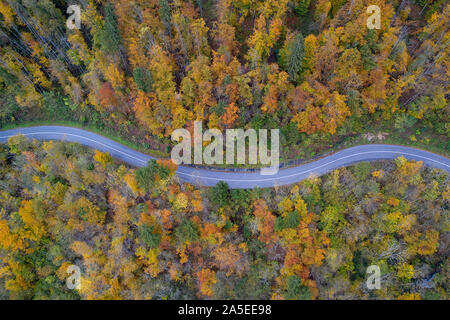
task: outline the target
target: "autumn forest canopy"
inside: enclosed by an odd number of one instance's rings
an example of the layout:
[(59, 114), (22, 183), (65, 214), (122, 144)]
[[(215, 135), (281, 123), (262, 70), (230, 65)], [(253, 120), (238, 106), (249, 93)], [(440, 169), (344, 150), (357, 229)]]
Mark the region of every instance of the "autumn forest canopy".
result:
[[(0, 0), (0, 130), (30, 124), (59, 123), (87, 127), (145, 152), (154, 152), (161, 159), (136, 169), (106, 154), (75, 143), (31, 140), (19, 135), (0, 145), (0, 299), (439, 299), (448, 300), (450, 271), (449, 233), (450, 186), (448, 172), (400, 157), (391, 161), (364, 162), (310, 178), (289, 186), (260, 189), (231, 189), (224, 181), (209, 189), (181, 182), (176, 175), (177, 166), (166, 157), (173, 144), (170, 133), (182, 127), (192, 132), (196, 120), (205, 128), (280, 129), (281, 160), (308, 159), (336, 148), (370, 141), (413, 145), (445, 155), (449, 154), (450, 5), (444, 0), (83, 0)], [(367, 267), (379, 266), (383, 285), (374, 291), (366, 287)], [(68, 5), (80, 5), (81, 29), (69, 29), (66, 25)], [(379, 6), (382, 20), (379, 30), (366, 27), (369, 5)], [(81, 286), (74, 290), (66, 285), (68, 267), (74, 265), (81, 269)]]
[[(94, 0), (66, 1), (0, 0), (0, 95), (5, 98), (0, 102), (0, 125), (39, 120), (64, 120), (89, 125), (118, 134), (149, 149), (167, 152), (171, 144), (170, 133), (177, 128), (192, 129), (194, 121), (202, 121), (206, 128), (281, 128), (282, 159), (306, 158), (353, 137), (359, 137), (371, 130), (386, 132), (396, 138), (425, 146), (431, 144), (444, 153), (448, 152), (448, 105), (449, 35), (448, 26), (450, 7), (442, 0), (381, 1), (341, 0), (150, 0), (104, 1)], [(73, 2), (81, 6), (81, 30), (66, 28), (66, 8)], [(367, 29), (368, 5), (378, 5), (381, 11), (381, 29)]]
[[(106, 154), (86, 148), (74, 143), (30, 141), (21, 135), (0, 146), (0, 299), (294, 299), (448, 299), (450, 263), (449, 254), (449, 224), (450, 186), (447, 172), (422, 166), (422, 162), (409, 162), (404, 157), (391, 161), (358, 164), (320, 177), (313, 177), (291, 186), (254, 190), (231, 189), (223, 182), (212, 188), (198, 188), (180, 182), (174, 173), (176, 169), (170, 161), (150, 162), (147, 167), (134, 169), (116, 162)], [(367, 268), (372, 265), (379, 266), (382, 279), (380, 290), (369, 290), (366, 285)], [(71, 290), (66, 286), (67, 270), (73, 264), (81, 269), (80, 290)]]

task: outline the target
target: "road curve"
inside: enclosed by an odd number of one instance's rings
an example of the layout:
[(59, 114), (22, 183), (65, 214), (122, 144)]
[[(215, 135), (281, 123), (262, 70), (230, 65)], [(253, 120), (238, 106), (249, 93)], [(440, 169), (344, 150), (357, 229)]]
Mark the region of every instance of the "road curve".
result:
[[(393, 145), (371, 144), (357, 146), (345, 149), (315, 161), (291, 168), (281, 169), (277, 174), (270, 176), (264, 176), (257, 172), (241, 172), (219, 171), (181, 166), (177, 169), (177, 174), (182, 181), (198, 185), (212, 186), (221, 181), (226, 181), (231, 188), (238, 188), (271, 187), (290, 184), (306, 179), (312, 174), (321, 175), (340, 167), (363, 161), (367, 161), (393, 159), (402, 156), (410, 160), (423, 161), (424, 164), (450, 172), (450, 159), (433, 153), (413, 148)], [(141, 153), (109, 139), (82, 129), (62, 126), (38, 126), (4, 131), (0, 131), (0, 143), (5, 143), (10, 137), (21, 134), (27, 137), (42, 140), (58, 140), (79, 143), (98, 150), (109, 153), (114, 157), (134, 166), (145, 166), (149, 160), (154, 158), (148, 155)]]

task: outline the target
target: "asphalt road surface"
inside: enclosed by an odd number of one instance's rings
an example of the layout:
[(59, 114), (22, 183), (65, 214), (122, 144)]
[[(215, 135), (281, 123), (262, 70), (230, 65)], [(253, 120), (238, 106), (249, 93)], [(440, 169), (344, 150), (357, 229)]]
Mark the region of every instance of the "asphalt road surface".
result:
[[(178, 167), (177, 174), (181, 180), (197, 185), (212, 186), (221, 181), (226, 181), (231, 188), (238, 188), (271, 187), (295, 183), (305, 179), (312, 175), (321, 175), (340, 167), (363, 161), (370, 161), (396, 158), (402, 155), (409, 160), (422, 161), (425, 165), (450, 171), (450, 159), (433, 153), (408, 147), (378, 144), (356, 146), (345, 149), (315, 161), (294, 167), (279, 170), (277, 174), (269, 176), (262, 175), (258, 172), (236, 172), (199, 169), (183, 166)], [(145, 166), (149, 160), (154, 158), (134, 150), (109, 139), (82, 129), (60, 126), (38, 126), (4, 131), (0, 131), (0, 143), (5, 143), (12, 136), (21, 134), (29, 138), (43, 140), (58, 140), (78, 143), (110, 154), (114, 157), (134, 166)]]

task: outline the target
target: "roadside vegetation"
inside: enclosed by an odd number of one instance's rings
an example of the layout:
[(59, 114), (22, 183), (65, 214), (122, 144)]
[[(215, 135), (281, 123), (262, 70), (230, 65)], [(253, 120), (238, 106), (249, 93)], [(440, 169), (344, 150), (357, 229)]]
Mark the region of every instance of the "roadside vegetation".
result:
[[(226, 128), (281, 129), (281, 161), (312, 158), (343, 147), (367, 142), (366, 135), (383, 136), (372, 141), (403, 144), (450, 155), (448, 86), (449, 62), (448, 26), (450, 6), (441, 0), (419, 1), (378, 0), (370, 3), (365, 0), (340, 1), (316, 0), (270, 0), (249, 2), (240, 0), (188, 1), (155, 0), (147, 1), (112, 0), (81, 1), (81, 30), (66, 29), (66, 1), (12, 1), (0, 0), (0, 97), (0, 129), (33, 122), (69, 122), (109, 136), (152, 154), (167, 156), (172, 146), (170, 135), (177, 127), (192, 130), (194, 121), (203, 121), (203, 128)], [(366, 9), (369, 4), (377, 4), (382, 11), (380, 29), (368, 29)]]
[[(30, 141), (18, 135), (0, 148), (0, 298), (13, 299), (311, 299), (448, 299), (449, 246), (449, 227), (448, 214), (450, 190), (448, 173), (399, 158), (394, 161), (362, 163), (286, 187), (248, 190), (230, 190), (224, 182), (213, 188), (199, 188), (179, 182), (175, 174), (176, 167), (169, 161), (150, 162), (146, 168), (134, 169), (115, 161), (107, 154), (91, 150), (74, 143)], [(81, 289), (69, 290), (66, 285), (67, 269), (71, 264), (81, 268)], [(369, 290), (366, 285), (369, 265), (379, 266), (381, 273), (381, 289)]]

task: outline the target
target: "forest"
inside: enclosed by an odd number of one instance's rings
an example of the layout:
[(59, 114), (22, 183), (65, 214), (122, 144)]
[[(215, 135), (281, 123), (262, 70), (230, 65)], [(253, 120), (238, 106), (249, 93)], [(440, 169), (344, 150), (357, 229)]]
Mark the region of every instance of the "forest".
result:
[[(167, 156), (171, 146), (170, 133), (177, 128), (192, 130), (194, 121), (202, 121), (205, 128), (225, 128), (281, 129), (282, 160), (308, 159), (336, 147), (366, 142), (373, 136), (391, 143), (409, 144), (448, 155), (449, 149), (449, 24), (450, 5), (443, 0), (156, 0), (38, 0), (0, 0), (0, 97), (0, 128), (29, 123), (68, 122), (114, 135), (149, 152)], [(72, 4), (80, 5), (81, 29), (66, 28), (67, 7)], [(381, 12), (381, 29), (367, 29), (368, 5), (377, 5)]]
[[(19, 134), (0, 146), (0, 299), (218, 299), (305, 300), (348, 299), (449, 300), (450, 267), (450, 187), (448, 173), (401, 157), (391, 161), (363, 162), (287, 186), (262, 189), (231, 189), (224, 181), (209, 189), (181, 182), (176, 175), (177, 166), (168, 159), (172, 147), (171, 132), (182, 127), (192, 132), (195, 121), (200, 121), (205, 129), (280, 129), (281, 161), (305, 161), (348, 146), (372, 142), (408, 145), (449, 156), (450, 3), (441, 0), (0, 0), (0, 130), (32, 125), (59, 124), (86, 128), (160, 158), (136, 169), (106, 154), (75, 143), (30, 140)], [(367, 287), (368, 267), (376, 265), (381, 271), (381, 286), (376, 290)], [(368, 6), (380, 7), (381, 28), (368, 29)], [(68, 28), (68, 6), (80, 6), (80, 29)], [(80, 268), (80, 288), (67, 287), (70, 266)]]
[[(29, 141), (23, 136), (16, 136), (0, 146), (0, 299), (354, 299), (449, 299), (449, 227), (450, 184), (447, 172), (422, 166), (421, 162), (408, 161), (401, 156), (394, 161), (366, 162), (339, 169), (320, 177), (315, 176), (294, 185), (267, 189), (229, 189), (225, 183), (218, 183), (214, 188), (198, 188), (178, 181), (173, 163), (165, 160), (151, 161), (145, 168), (131, 168), (112, 159), (109, 155), (74, 143)], [(367, 268), (375, 264), (381, 269), (381, 287), (370, 291), (366, 285)], [(80, 289), (72, 290), (66, 286), (67, 270), (73, 264), (81, 269)]]

